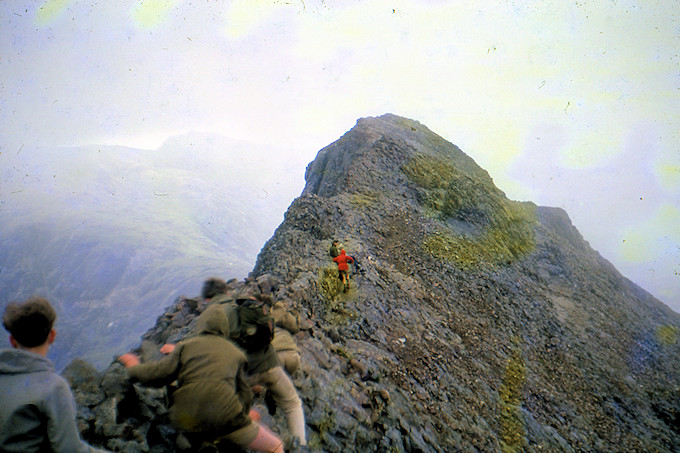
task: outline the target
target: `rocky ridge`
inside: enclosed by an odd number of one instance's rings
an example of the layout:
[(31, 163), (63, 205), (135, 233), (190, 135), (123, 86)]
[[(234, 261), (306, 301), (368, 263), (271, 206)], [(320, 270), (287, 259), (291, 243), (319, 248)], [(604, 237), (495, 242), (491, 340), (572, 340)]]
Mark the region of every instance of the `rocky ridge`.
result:
[[(415, 121), (389, 114), (360, 120), (354, 128), (322, 150), (307, 168), (305, 190), (291, 205), (273, 237), (265, 245), (248, 280), (299, 311), (305, 326), (297, 336), (304, 364), (293, 378), (303, 401), (310, 445), (296, 450), (343, 452), (352, 451), (649, 451), (672, 452), (680, 450), (680, 316), (627, 279), (586, 243), (563, 210), (508, 200), (484, 170), (458, 148)], [(79, 360), (63, 371), (76, 392), (82, 437), (116, 451), (178, 451), (177, 434), (168, 423), (164, 391), (129, 384), (121, 364), (114, 363), (101, 374)], [(156, 325), (143, 337), (139, 350), (146, 360), (158, 358), (160, 344), (182, 338), (203, 307), (197, 299), (180, 298), (160, 316)], [(335, 237), (358, 262), (349, 292), (342, 292), (327, 249)], [(277, 431), (286, 427), (279, 415), (264, 418)], [(232, 280), (229, 287), (236, 292), (246, 283)]]

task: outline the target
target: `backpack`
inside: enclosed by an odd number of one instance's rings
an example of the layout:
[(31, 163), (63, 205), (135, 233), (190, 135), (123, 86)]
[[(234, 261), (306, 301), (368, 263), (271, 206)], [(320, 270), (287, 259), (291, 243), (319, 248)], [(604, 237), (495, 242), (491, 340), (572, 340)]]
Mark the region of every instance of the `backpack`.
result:
[(281, 327), (285, 329), (292, 334), (296, 334), (299, 330), (299, 318), (292, 313), (287, 310), (285, 306), (281, 302), (277, 302), (271, 309), (271, 314), (276, 326)]
[(251, 353), (265, 349), (271, 343), (274, 333), (274, 320), (271, 314), (270, 306), (266, 302), (250, 299), (241, 299), (236, 301), (238, 306), (237, 311), (240, 323), (240, 331), (237, 341), (242, 348)]

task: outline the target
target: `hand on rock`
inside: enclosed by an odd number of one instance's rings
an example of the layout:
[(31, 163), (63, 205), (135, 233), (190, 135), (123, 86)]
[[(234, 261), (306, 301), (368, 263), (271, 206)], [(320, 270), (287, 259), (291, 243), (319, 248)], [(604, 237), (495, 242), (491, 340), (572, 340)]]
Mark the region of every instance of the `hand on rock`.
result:
[(124, 365), (124, 366), (128, 368), (139, 364), (140, 360), (138, 356), (132, 353), (127, 353), (122, 355), (117, 359)]
[(255, 409), (254, 408), (250, 410), (249, 415), (252, 421), (256, 422), (256, 423), (261, 421), (261, 416), (259, 412)]
[(165, 344), (160, 348), (160, 352), (164, 354), (169, 354), (173, 352), (175, 348), (175, 345), (173, 344)]

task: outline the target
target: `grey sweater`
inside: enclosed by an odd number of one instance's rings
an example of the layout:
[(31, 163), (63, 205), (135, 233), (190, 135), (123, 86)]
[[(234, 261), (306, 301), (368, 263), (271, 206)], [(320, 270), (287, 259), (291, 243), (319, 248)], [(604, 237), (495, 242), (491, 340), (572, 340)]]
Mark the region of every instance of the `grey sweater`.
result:
[(76, 423), (76, 408), (73, 395), (67, 382), (55, 372), (53, 364), (47, 358), (35, 353), (18, 349), (1, 349), (0, 354), (0, 452), (66, 452), (71, 453), (90, 452), (104, 452), (88, 445), (80, 439)]

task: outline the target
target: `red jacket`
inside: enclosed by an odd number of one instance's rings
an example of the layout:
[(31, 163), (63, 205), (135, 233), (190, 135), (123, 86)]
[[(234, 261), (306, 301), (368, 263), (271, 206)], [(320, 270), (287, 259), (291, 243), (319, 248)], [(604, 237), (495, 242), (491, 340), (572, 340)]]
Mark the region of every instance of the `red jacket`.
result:
[(338, 264), (338, 270), (349, 270), (348, 262), (353, 263), (354, 259), (350, 256), (347, 256), (345, 250), (341, 250), (340, 255), (332, 259)]

